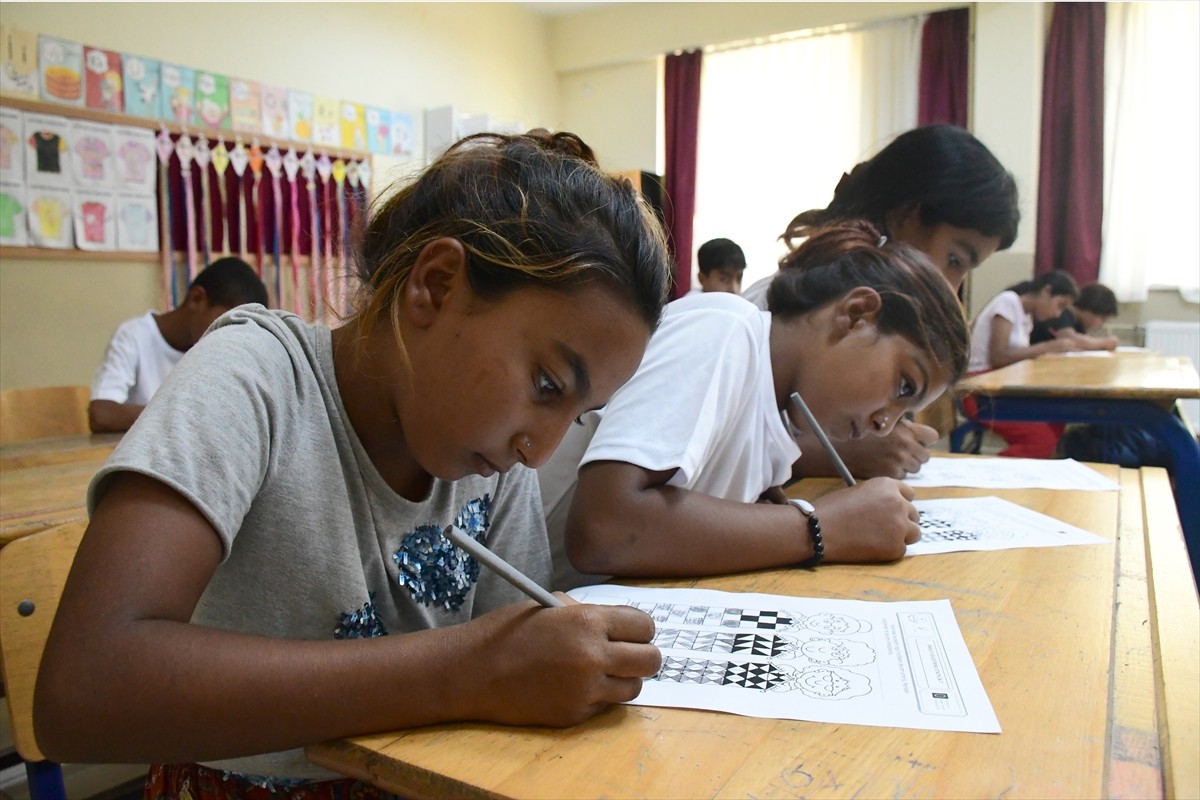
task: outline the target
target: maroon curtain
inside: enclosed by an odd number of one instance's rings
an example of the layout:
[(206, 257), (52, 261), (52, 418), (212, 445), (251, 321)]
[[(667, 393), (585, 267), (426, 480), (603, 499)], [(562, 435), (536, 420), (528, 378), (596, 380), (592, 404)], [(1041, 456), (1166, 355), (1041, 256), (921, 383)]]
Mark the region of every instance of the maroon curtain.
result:
[(1055, 3), (1045, 58), (1042, 111), (1035, 274), (1060, 268), (1071, 274), (1081, 285), (1098, 279), (1103, 202), (1103, 169), (1105, 4), (1096, 2)]
[(946, 123), (962, 127), (967, 127), (969, 32), (969, 11), (965, 8), (932, 13), (923, 24), (920, 63), (918, 125)]
[(691, 259), (695, 197), (695, 187), (702, 53), (698, 49), (680, 54), (667, 56), (665, 66), (665, 149), (666, 165), (664, 181), (664, 213), (667, 236), (675, 262), (675, 280), (671, 295), (672, 300), (687, 294), (691, 287)]

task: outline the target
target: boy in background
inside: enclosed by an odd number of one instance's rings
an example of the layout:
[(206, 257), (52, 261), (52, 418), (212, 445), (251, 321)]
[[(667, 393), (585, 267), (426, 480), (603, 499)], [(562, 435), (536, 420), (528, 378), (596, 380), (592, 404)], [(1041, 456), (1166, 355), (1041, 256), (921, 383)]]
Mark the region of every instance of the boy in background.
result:
[(1091, 283), (1081, 288), (1078, 296), (1068, 308), (1058, 317), (1048, 321), (1036, 323), (1030, 337), (1031, 344), (1071, 335), (1078, 339), (1091, 340), (1104, 345), (1103, 349), (1114, 349), (1118, 344), (1117, 337), (1105, 337), (1096, 335), (1109, 320), (1118, 314), (1118, 303), (1114, 292), (1102, 283)]
[(249, 303), (268, 304), (266, 287), (251, 266), (237, 257), (220, 258), (200, 272), (189, 287), (183, 303), (161, 315), (151, 311), (122, 323), (114, 334), (93, 379), (88, 413), (91, 432), (123, 432), (129, 429), (172, 368), (220, 315), (237, 306)]
[(697, 255), (699, 271), (699, 282), (703, 292), (726, 292), (740, 295), (742, 278), (746, 265), (744, 254), (739, 245), (727, 238), (717, 238), (706, 242), (700, 246)]

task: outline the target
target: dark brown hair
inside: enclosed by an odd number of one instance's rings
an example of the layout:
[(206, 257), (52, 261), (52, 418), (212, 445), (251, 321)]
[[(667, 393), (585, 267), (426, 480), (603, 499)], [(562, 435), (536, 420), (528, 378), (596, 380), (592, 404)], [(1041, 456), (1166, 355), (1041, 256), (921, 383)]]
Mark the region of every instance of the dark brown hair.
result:
[(962, 308), (949, 283), (922, 252), (906, 244), (882, 240), (877, 228), (860, 219), (813, 231), (807, 240), (780, 259), (780, 269), (769, 286), (767, 297), (769, 311), (784, 319), (804, 315), (841, 298), (857, 287), (868, 287), (878, 292), (883, 302), (876, 322), (881, 333), (903, 335), (949, 370), (951, 383), (963, 375), (968, 362), (970, 343), (969, 327)]

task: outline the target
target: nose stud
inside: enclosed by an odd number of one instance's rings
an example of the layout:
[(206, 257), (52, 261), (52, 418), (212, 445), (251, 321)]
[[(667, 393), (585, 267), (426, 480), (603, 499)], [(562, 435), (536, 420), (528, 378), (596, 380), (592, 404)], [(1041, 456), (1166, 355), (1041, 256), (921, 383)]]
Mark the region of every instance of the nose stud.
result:
[(882, 430), (886, 428), (888, 424), (889, 420), (889, 415), (884, 414), (875, 422), (877, 430)]
[(530, 439), (526, 437), (525, 442), (525, 447), (527, 450), (532, 448), (532, 443)]

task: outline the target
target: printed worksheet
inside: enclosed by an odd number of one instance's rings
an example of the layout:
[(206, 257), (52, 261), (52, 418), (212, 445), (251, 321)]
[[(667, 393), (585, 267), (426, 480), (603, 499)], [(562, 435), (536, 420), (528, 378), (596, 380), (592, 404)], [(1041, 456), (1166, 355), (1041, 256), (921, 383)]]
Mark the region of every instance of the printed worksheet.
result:
[(756, 717), (907, 728), (999, 733), (1000, 727), (958, 627), (949, 601), (869, 602), (688, 589), (656, 589), (605, 584), (577, 588), (568, 593), (580, 602), (609, 605), (629, 605), (647, 612), (656, 622), (655, 640), (664, 657), (659, 673), (644, 682), (642, 692), (631, 704), (715, 710)]
[(907, 556), (975, 550), (995, 550), (1031, 547), (1049, 547), (1070, 545), (1111, 544), (1110, 540), (1041, 513), (996, 497), (974, 497), (949, 499), (917, 500), (914, 504), (920, 512), (921, 539), (907, 548)]
[(1055, 459), (1051, 460), (1012, 458), (995, 459), (945, 458), (933, 457), (921, 467), (920, 472), (907, 476), (904, 481), (915, 487), (947, 486), (996, 489), (1038, 488), (1059, 490), (1116, 491), (1120, 485), (1073, 459)]

